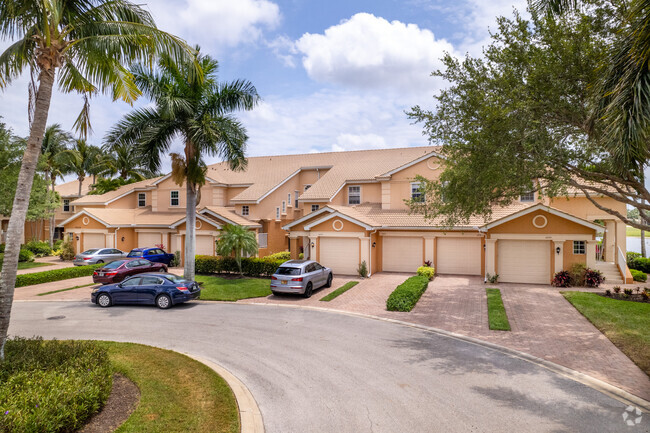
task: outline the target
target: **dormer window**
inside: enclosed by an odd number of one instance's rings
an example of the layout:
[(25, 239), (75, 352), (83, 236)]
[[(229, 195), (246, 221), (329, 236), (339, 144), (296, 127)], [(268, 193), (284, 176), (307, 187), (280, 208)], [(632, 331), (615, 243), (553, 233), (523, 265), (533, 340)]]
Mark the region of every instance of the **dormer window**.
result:
[(524, 193), (520, 195), (520, 202), (534, 202), (535, 200), (535, 192), (533, 191), (531, 192)]
[(411, 185), (411, 198), (413, 202), (424, 202), (424, 195), (422, 191), (421, 190), (421, 182), (412, 182)]
[(357, 185), (358, 186), (349, 186), (348, 189), (348, 203), (349, 205), (353, 205), (360, 204), (361, 202), (361, 187)]
[(146, 205), (146, 194), (144, 193), (138, 193), (138, 207), (145, 207)]

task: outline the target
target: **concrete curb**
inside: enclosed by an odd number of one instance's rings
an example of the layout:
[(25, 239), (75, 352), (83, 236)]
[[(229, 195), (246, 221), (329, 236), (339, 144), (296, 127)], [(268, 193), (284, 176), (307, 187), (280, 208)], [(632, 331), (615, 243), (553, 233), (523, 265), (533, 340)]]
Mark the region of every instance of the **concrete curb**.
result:
[(285, 308), (306, 309), (346, 315), (377, 320), (397, 324), (430, 332), (446, 337), (466, 342), (490, 349), (537, 365), (594, 389), (625, 404), (634, 406), (646, 413), (650, 413), (650, 401), (646, 400), (620, 388), (604, 381), (530, 354), (474, 338), (441, 329), (394, 319), (386, 318), (377, 316), (322, 307), (267, 303), (257, 303), (235, 304), (240, 305), (276, 306)]
[(222, 377), (228, 384), (233, 392), (238, 406), (240, 418), (240, 428), (242, 433), (264, 433), (264, 426), (262, 416), (258, 406), (252, 394), (245, 384), (227, 370), (214, 362), (190, 353), (180, 352), (187, 356), (209, 367)]

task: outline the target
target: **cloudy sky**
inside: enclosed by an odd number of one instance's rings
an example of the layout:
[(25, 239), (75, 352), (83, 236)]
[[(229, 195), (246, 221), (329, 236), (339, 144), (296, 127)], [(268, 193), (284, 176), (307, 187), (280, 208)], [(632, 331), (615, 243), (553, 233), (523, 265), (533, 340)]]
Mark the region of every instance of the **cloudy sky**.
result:
[[(331, 0), (326, 2), (301, 0), (144, 0), (160, 27), (182, 37), (219, 60), (221, 81), (244, 78), (253, 82), (264, 100), (256, 109), (239, 115), (249, 132), (248, 156), (426, 145), (420, 126), (411, 124), (404, 111), (417, 104), (432, 107), (432, 96), (442, 84), (430, 76), (430, 72), (438, 68), (443, 53), (480, 55), (482, 46), (489, 40), (489, 28), (494, 27), (496, 15), (511, 15), (513, 7), (525, 12), (525, 0)], [(18, 134), (27, 136), (27, 76), (0, 94), (0, 116)], [(132, 108), (99, 95), (92, 100), (91, 117), (94, 131), (90, 141), (100, 145), (106, 130)], [(48, 123), (59, 123), (70, 130), (82, 104), (79, 95), (64, 95), (54, 94)], [(0, 49), (4, 49), (9, 41), (0, 41)]]

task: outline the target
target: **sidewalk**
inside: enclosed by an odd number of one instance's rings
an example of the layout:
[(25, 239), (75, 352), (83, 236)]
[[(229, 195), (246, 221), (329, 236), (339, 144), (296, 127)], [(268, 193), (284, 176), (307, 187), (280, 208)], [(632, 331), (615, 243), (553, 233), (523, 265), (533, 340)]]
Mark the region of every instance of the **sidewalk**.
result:
[(47, 301), (90, 301), (90, 294), (93, 288), (97, 286), (95, 284), (77, 289), (41, 296), (37, 295), (42, 293), (74, 287), (93, 283), (92, 276), (82, 277), (35, 285), (16, 288), (14, 294), (14, 300)]
[(34, 261), (38, 263), (45, 263), (49, 266), (41, 266), (33, 268), (20, 270), (17, 271), (17, 275), (27, 274), (32, 273), (51, 270), (64, 268), (73, 267), (73, 263), (70, 261), (65, 262), (60, 260), (60, 258), (56, 256), (48, 256), (50, 257), (36, 258)]

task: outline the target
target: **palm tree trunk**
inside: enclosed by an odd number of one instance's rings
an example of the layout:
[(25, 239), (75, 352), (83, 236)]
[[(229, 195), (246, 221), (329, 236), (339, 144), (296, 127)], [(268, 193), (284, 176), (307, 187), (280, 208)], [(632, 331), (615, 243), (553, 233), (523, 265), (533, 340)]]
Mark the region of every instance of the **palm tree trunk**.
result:
[(32, 186), (45, 130), (50, 106), (54, 76), (54, 70), (41, 70), (39, 77), (39, 86), (36, 98), (33, 122), (22, 162), (7, 233), (5, 254), (0, 277), (0, 360), (4, 360), (4, 352), (13, 301), (19, 254), (25, 227), (25, 221), (29, 203), (30, 193)]
[(191, 280), (193, 280), (195, 276), (195, 236), (196, 214), (196, 191), (194, 185), (190, 182), (186, 180), (186, 226), (185, 249), (184, 272), (184, 278)]
[[(53, 212), (50, 218), (50, 230), (49, 237), (50, 247), (53, 248), (55, 228), (56, 216), (56, 212)], [(55, 192), (55, 188), (56, 176), (52, 174), (51, 179), (52, 197), (54, 197)]]
[(79, 183), (78, 192), (78, 197), (81, 197), (82, 191), (82, 185), (84, 178), (83, 176), (79, 176), (78, 179)]

